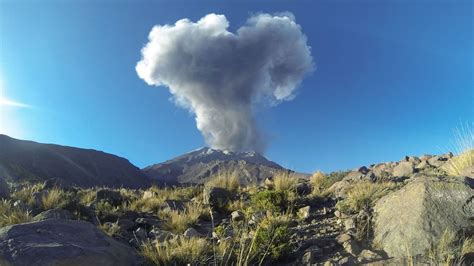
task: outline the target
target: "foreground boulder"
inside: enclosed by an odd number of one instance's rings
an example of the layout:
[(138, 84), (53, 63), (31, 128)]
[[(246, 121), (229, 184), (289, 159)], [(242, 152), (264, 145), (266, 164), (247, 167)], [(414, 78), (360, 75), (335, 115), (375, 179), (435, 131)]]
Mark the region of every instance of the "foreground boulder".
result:
[(0, 229), (0, 265), (14, 266), (19, 265), (65, 265), (112, 266), (139, 265), (140, 262), (133, 248), (125, 245), (109, 237), (103, 233), (96, 227), (89, 223), (81, 221), (65, 220), (46, 220), (41, 222), (27, 223), (4, 227)]
[(392, 193), (380, 199), (374, 208), (375, 214), (374, 244), (381, 247), (390, 257), (402, 257), (423, 254), (436, 244), (446, 230), (454, 233), (471, 229), (472, 225), (470, 221), (474, 215), (474, 191), (461, 180), (452, 179), (443, 181), (435, 178), (422, 176), (417, 178), (398, 191)]

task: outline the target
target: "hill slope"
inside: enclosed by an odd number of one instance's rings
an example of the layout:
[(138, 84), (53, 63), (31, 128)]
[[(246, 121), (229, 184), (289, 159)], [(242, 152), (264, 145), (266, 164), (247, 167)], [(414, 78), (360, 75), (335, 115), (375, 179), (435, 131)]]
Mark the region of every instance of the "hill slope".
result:
[(158, 182), (170, 184), (183, 183), (191, 183), (198, 184), (203, 183), (213, 175), (221, 171), (228, 172), (238, 171), (239, 178), (242, 183), (260, 182), (266, 178), (273, 175), (276, 171), (287, 170), (274, 162), (270, 161), (258, 153), (252, 152), (231, 152), (212, 149), (205, 147), (167, 161), (144, 168), (143, 171), (147, 176)]
[(24, 180), (28, 180), (43, 181), (52, 178), (56, 178), (69, 185), (75, 185), (83, 187), (102, 186), (136, 188), (149, 186), (150, 181), (140, 170), (125, 159), (114, 155), (95, 150), (70, 147), (50, 144), (42, 144), (30, 141), (18, 140), (5, 135), (0, 135), (0, 178), (4, 178), (17, 181)]

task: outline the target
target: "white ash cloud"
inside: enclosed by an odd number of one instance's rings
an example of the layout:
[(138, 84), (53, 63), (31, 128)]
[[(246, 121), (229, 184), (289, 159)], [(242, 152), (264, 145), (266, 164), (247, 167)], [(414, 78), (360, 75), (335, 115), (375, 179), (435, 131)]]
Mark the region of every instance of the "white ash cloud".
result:
[(150, 85), (168, 87), (176, 103), (190, 110), (195, 116), (197, 127), (202, 133), (206, 141), (212, 148), (233, 151), (245, 151), (252, 150), (260, 152), (264, 150), (265, 143), (255, 121), (253, 109), (256, 105), (268, 102), (274, 104), (294, 98), (295, 91), (305, 75), (313, 69), (311, 50), (307, 43), (307, 39), (291, 13), (274, 15), (261, 14), (250, 17), (245, 24), (234, 33), (227, 31), (229, 23), (224, 15), (209, 14), (195, 22), (183, 18), (172, 25), (155, 25), (148, 36), (149, 41), (142, 50), (142, 59), (135, 65), (138, 76)]

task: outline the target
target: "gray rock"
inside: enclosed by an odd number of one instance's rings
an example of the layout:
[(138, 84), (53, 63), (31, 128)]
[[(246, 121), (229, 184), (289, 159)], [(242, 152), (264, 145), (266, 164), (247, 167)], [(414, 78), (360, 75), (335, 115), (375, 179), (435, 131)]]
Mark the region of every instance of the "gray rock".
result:
[(157, 227), (161, 225), (161, 224), (160, 220), (154, 218), (150, 218), (140, 217), (141, 218), (137, 218), (135, 222), (137, 224), (140, 226), (144, 226), (149, 228), (153, 227)]
[(224, 209), (231, 198), (232, 194), (230, 192), (223, 188), (215, 187), (205, 187), (203, 194), (205, 204), (209, 204), (210, 207), (214, 209), (219, 210)]
[(163, 242), (171, 239), (175, 237), (175, 236), (173, 233), (163, 230), (156, 228), (155, 228), (149, 232), (150, 238), (154, 239), (154, 242), (162, 243)]
[(348, 265), (354, 265), (358, 262), (356, 260), (353, 256), (350, 256), (342, 258), (338, 261), (337, 265), (345, 266)]
[(128, 219), (119, 219), (117, 222), (117, 223), (121, 230), (126, 231), (130, 231), (134, 228), (135, 224), (134, 222)]
[(446, 163), (447, 159), (447, 157), (439, 156), (435, 156), (429, 159), (428, 158), (428, 163), (432, 166), (436, 167), (440, 167), (444, 165)]
[(421, 161), (420, 163), (415, 166), (415, 169), (419, 171), (423, 170), (431, 166), (430, 165), (427, 161)]
[(406, 156), (405, 160), (409, 162), (411, 162), (415, 165), (419, 164), (421, 162), (420, 158), (419, 158), (415, 156)]
[(60, 219), (71, 220), (75, 218), (73, 214), (70, 212), (66, 210), (60, 209), (53, 209), (45, 211), (44, 211), (34, 217), (33, 216), (33, 221), (42, 221), (50, 219)]
[(310, 217), (311, 210), (311, 206), (307, 206), (300, 208), (298, 211), (298, 217), (302, 219), (306, 219)]
[(346, 252), (354, 256), (357, 256), (360, 252), (360, 248), (356, 241), (354, 240), (351, 240), (344, 242), (342, 245)]
[(323, 250), (318, 246), (315, 245), (305, 250), (302, 260), (302, 263), (305, 265), (311, 265), (316, 263), (319, 257), (321, 257), (323, 254)]
[(188, 228), (183, 234), (184, 236), (189, 237), (198, 237), (202, 236), (198, 231), (193, 228)]
[(347, 234), (343, 234), (339, 235), (336, 239), (337, 242), (342, 245), (343, 243), (348, 241), (352, 239), (351, 235)]
[(93, 225), (84, 221), (64, 220), (58, 219), (56, 220), (47, 220), (39, 222), (20, 224), (4, 227), (0, 229), (0, 265), (27, 265), (32, 266), (55, 265), (63, 265), (78, 266), (82, 265), (95, 266), (119, 266), (140, 265), (141, 263), (134, 249), (121, 243), (106, 235)]
[(395, 177), (407, 177), (413, 174), (415, 169), (414, 167), (414, 163), (412, 162), (407, 161), (405, 162), (401, 162), (396, 166), (394, 168), (392, 174)]
[(237, 211), (233, 211), (231, 214), (231, 217), (232, 221), (236, 222), (244, 220), (245, 217), (243, 212), (238, 210)]
[(9, 187), (5, 180), (4, 179), (0, 177), (0, 199), (3, 198), (8, 198), (10, 195)]
[(121, 204), (123, 199), (119, 191), (112, 190), (108, 189), (101, 189), (96, 192), (96, 202), (103, 201), (107, 202), (112, 205), (115, 206), (117, 206)]
[(374, 207), (375, 215), (374, 244), (380, 247), (391, 257), (413, 256), (422, 254), (434, 244), (446, 230), (454, 232), (468, 228), (471, 223), (469, 219), (474, 216), (474, 206), (471, 199), (474, 195), (474, 191), (461, 181), (442, 181), (424, 176), (420, 176), (398, 191), (389, 194), (379, 200)]
[(155, 197), (155, 192), (147, 190), (147, 191), (144, 192), (142, 197), (143, 199), (147, 199)]
[(296, 192), (299, 196), (303, 196), (307, 195), (311, 193), (311, 188), (309, 184), (305, 183), (298, 183), (295, 187)]
[(382, 259), (382, 257), (378, 254), (370, 250), (365, 249), (361, 251), (358, 257), (358, 261), (362, 263), (366, 263), (376, 261)]
[(134, 236), (140, 240), (146, 240), (148, 237), (148, 235), (145, 229), (141, 228), (139, 228), (134, 231)]

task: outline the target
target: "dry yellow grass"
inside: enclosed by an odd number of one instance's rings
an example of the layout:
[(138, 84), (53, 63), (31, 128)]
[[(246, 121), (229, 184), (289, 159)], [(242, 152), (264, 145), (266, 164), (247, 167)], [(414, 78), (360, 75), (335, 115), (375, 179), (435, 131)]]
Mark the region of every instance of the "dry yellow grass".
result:
[(100, 224), (99, 227), (103, 232), (112, 237), (118, 235), (119, 235), (120, 231), (120, 227), (117, 222), (114, 223)]
[(465, 151), (464, 152), (452, 158), (444, 165), (443, 164), (443, 168), (449, 175), (454, 176), (460, 176), (464, 171), (464, 170), (469, 168), (474, 167), (474, 149), (469, 150)]
[(298, 181), (298, 180), (292, 173), (288, 172), (282, 172), (284, 171), (277, 173), (274, 177), (274, 190), (279, 191), (285, 192), (290, 190), (294, 188), (294, 187)]
[(460, 176), (466, 169), (474, 167), (474, 123), (470, 124), (466, 123), (455, 129), (454, 134), (454, 142), (450, 145), (452, 150), (456, 153), (457, 156), (455, 156), (448, 161), (443, 167), (448, 174), (452, 176)]
[(199, 218), (204, 215), (208, 210), (201, 205), (197, 204), (187, 204), (184, 210), (175, 210), (167, 209), (161, 210), (159, 214), (161, 218), (165, 221), (163, 227), (167, 230), (177, 233), (182, 233), (191, 226), (195, 225)]
[(27, 184), (25, 185), (20, 189), (12, 193), (11, 198), (16, 201), (16, 200), (20, 200), (22, 202), (26, 204), (32, 205), (35, 203), (35, 199), (33, 198), (33, 194), (40, 191), (44, 189), (44, 184), (42, 183), (39, 183), (35, 184)]
[(11, 201), (7, 200), (1, 200), (0, 203), (0, 227), (4, 227), (4, 226), (16, 224), (23, 223), (31, 221), (32, 217), (29, 211), (23, 210), (12, 206), (12, 205)]
[(214, 176), (214, 177), (207, 181), (205, 185), (211, 187), (219, 187), (233, 192), (237, 192), (240, 188), (240, 184), (238, 172), (234, 171), (229, 172), (223, 171), (225, 172), (220, 172)]
[(41, 201), (42, 207), (45, 210), (56, 208), (60, 208), (64, 206), (67, 202), (67, 196), (65, 192), (61, 189), (57, 188), (53, 188), (49, 190), (42, 197)]
[(96, 191), (92, 189), (88, 189), (80, 191), (79, 198), (80, 203), (86, 206), (90, 205), (91, 204), (95, 201), (96, 197)]
[(350, 188), (345, 199), (337, 204), (338, 209), (344, 212), (357, 212), (362, 209), (371, 205), (377, 200), (386, 194), (387, 192), (396, 187), (396, 183), (391, 182), (373, 183), (369, 182), (359, 182), (354, 184), (354, 186)]
[(211, 249), (210, 245), (204, 238), (189, 238), (181, 236), (175, 239), (164, 242), (156, 245), (149, 241), (142, 244), (140, 252), (146, 259), (156, 265), (184, 265), (189, 264), (198, 265), (205, 264)]
[(325, 174), (320, 171), (316, 171), (310, 178), (310, 182), (312, 189), (312, 195), (315, 196), (319, 196), (323, 194), (326, 188), (324, 186), (325, 182), (327, 178)]

